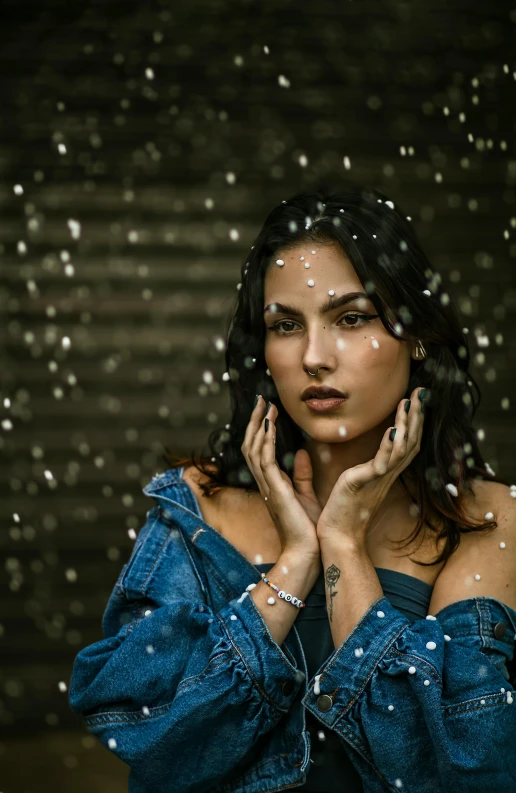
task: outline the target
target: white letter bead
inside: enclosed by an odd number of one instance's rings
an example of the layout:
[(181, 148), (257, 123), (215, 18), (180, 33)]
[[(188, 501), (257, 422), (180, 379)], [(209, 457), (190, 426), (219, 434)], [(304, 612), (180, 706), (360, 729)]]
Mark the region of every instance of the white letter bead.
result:
[(314, 280), (312, 279), (311, 279), (307, 282), (308, 286), (313, 287), (315, 284)]
[(268, 604), (273, 605), (275, 604), (275, 600), (274, 597), (271, 597), (267, 599)]
[(478, 574), (475, 575), (475, 580), (481, 580), (481, 576)]
[(430, 682), (427, 678), (424, 682), (425, 687), (426, 686), (430, 685)]
[(444, 634), (444, 637), (445, 641), (451, 641), (451, 637), (448, 635)]
[(414, 666), (410, 666), (408, 670), (409, 674), (415, 674), (416, 672), (416, 668)]
[(233, 620), (237, 620), (237, 616), (235, 615), (231, 615), (230, 619)]
[(480, 702), (481, 705), (485, 705), (485, 701), (483, 698)]
[(394, 709), (394, 707), (392, 704), (388, 706), (388, 710), (391, 711), (395, 710)]
[(500, 542), (499, 547), (503, 549), (507, 546), (506, 545), (505, 542)]
[(430, 650), (432, 650), (436, 649), (436, 643), (432, 641), (430, 641), (426, 643), (426, 648)]
[(380, 610), (381, 611), (377, 611), (377, 616), (380, 618), (386, 617), (384, 612)]

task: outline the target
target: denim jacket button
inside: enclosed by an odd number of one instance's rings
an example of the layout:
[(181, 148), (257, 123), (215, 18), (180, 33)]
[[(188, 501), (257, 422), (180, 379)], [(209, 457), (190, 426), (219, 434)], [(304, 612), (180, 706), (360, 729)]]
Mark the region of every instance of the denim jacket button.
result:
[(507, 627), (506, 623), (502, 622), (498, 622), (495, 626), (494, 630), (494, 634), (497, 639), (500, 639), (504, 637), (506, 633), (507, 629)]
[(320, 711), (325, 712), (329, 711), (333, 704), (333, 698), (329, 695), (324, 694), (318, 697), (317, 702), (317, 706)]
[(289, 696), (292, 692), (294, 688), (294, 684), (292, 680), (286, 680), (282, 685), (282, 692), (285, 696)]

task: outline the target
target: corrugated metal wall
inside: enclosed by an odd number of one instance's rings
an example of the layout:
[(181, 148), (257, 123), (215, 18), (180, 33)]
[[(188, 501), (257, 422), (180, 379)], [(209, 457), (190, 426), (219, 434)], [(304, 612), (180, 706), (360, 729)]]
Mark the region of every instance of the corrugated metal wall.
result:
[[(0, 723), (10, 735), (39, 731), (37, 740), (82, 723), (70, 711), (59, 681), (67, 683), (77, 649), (101, 638), (100, 618), (119, 571), (132, 549), (128, 529), (138, 530), (151, 504), (140, 490), (161, 466), (162, 445), (172, 445), (179, 454), (204, 450), (208, 432), (229, 420), (221, 339), (235, 298), (241, 264), (267, 213), (285, 197), (329, 179), (347, 176), (383, 189), (410, 214), (430, 259), (462, 309), (474, 356), (473, 374), (484, 392), (476, 426), (486, 431), (482, 447), (492, 469), (514, 482), (514, 416), (516, 204), (514, 4), (477, 2), (329, 2), (190, 0), (183, 4), (140, 2), (66, 3), (53, 1), (42, 4), (3, 3), (1, 63), (0, 215), (2, 424), (0, 433), (1, 475)], [(488, 349), (474, 341), (477, 330), (490, 336)], [(63, 774), (72, 774), (77, 763), (63, 761)], [(211, 387), (202, 378), (207, 370), (215, 377)]]

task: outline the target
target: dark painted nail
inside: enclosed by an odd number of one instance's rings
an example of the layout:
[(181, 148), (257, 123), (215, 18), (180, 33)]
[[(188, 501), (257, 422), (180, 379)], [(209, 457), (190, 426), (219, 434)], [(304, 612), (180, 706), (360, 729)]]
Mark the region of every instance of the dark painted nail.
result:
[(272, 403), (270, 402), (267, 403), (266, 415), (267, 415), (272, 405)]
[(392, 441), (394, 440), (396, 433), (396, 428), (392, 428), (392, 429), (389, 435), (389, 440)]
[(265, 419), (265, 432), (269, 431), (268, 430), (269, 424), (269, 420), (267, 419)]
[(405, 403), (404, 409), (407, 414), (409, 413), (410, 408), (411, 404), (411, 400), (407, 400)]
[(253, 409), (253, 411), (256, 406), (258, 402), (259, 398), (260, 395), (255, 395), (255, 397)]
[(418, 393), (418, 397), (420, 401), (422, 401), (426, 398), (427, 394), (427, 392), (425, 388), (422, 388)]
[(421, 413), (424, 414), (425, 414), (425, 405), (426, 404), (422, 403), (421, 408)]

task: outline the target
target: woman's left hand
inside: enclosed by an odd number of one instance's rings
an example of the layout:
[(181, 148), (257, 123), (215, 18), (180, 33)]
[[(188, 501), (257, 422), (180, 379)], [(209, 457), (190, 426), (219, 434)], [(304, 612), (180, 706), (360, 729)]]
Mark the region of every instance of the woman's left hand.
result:
[(354, 546), (364, 548), (367, 531), (393, 483), (419, 452), (422, 440), (424, 415), (422, 411), (423, 406), (417, 395), (423, 390), (418, 387), (412, 393), (409, 414), (405, 410), (406, 399), (402, 400), (398, 407), (395, 422), (397, 430), (393, 441), (389, 440), (390, 427), (385, 433), (376, 456), (366, 463), (357, 465), (343, 472), (337, 481), (317, 523), (317, 533), (320, 543), (345, 537)]

